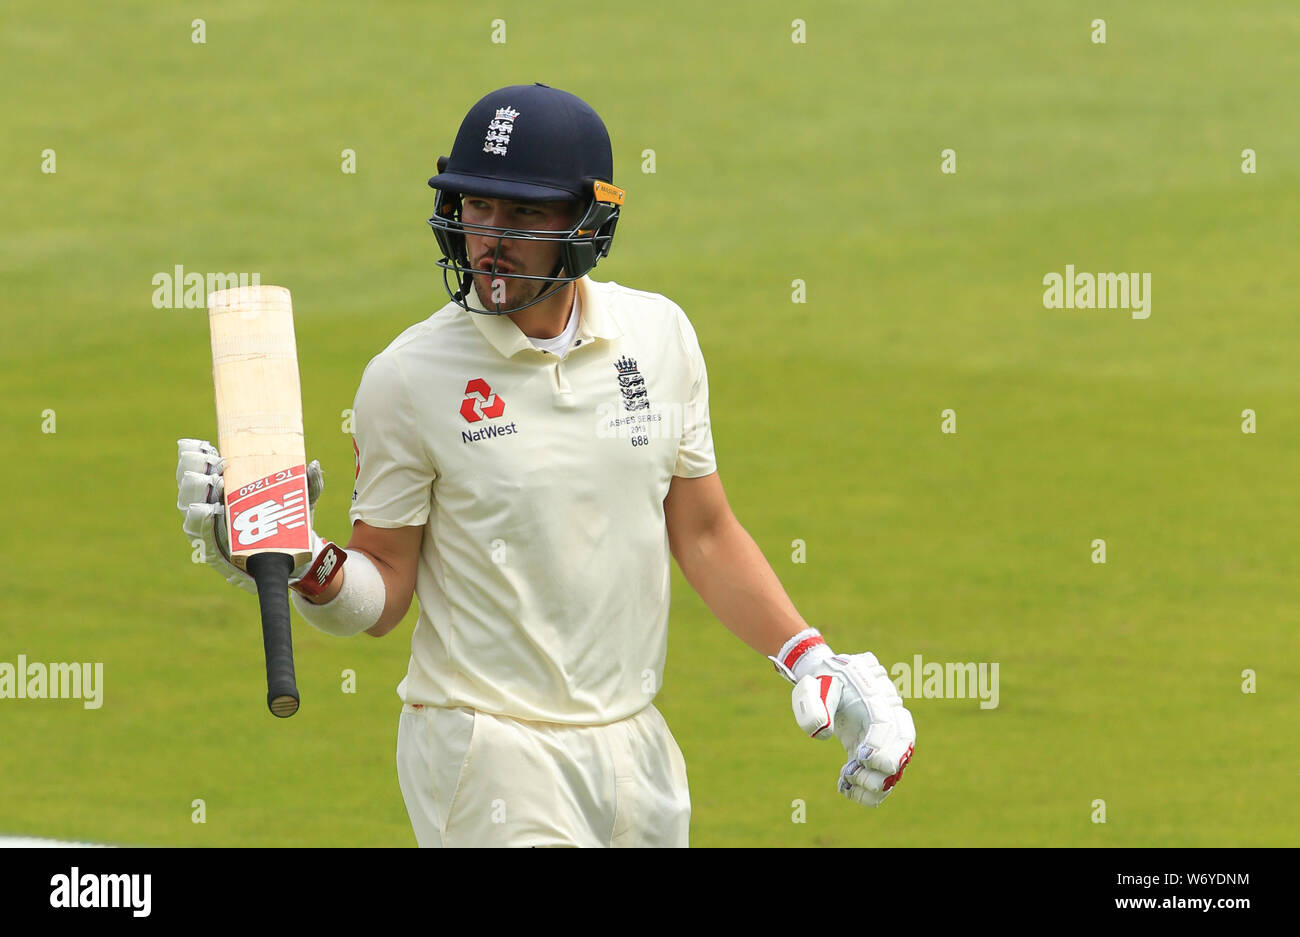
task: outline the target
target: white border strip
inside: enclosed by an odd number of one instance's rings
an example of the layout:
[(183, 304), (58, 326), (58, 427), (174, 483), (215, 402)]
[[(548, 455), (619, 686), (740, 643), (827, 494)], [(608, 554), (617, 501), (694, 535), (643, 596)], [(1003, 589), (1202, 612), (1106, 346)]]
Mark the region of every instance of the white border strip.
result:
[(31, 837), (0, 836), (0, 848), (108, 848), (103, 844), (83, 842), (63, 841)]

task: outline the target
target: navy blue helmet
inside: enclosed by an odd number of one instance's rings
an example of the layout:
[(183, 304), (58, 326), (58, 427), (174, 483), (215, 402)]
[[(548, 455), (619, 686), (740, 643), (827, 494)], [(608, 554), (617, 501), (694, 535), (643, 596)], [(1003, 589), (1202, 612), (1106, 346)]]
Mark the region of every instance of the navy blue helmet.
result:
[[(625, 193), (613, 183), (612, 149), (607, 130), (596, 112), (577, 96), (542, 84), (508, 86), (485, 96), (472, 107), (460, 126), (450, 156), (437, 159), (438, 173), (427, 183), (437, 191), (434, 213), (428, 220), (444, 256), (437, 265), (444, 270), (444, 285), (453, 301), (467, 309), (473, 274), (554, 283), (531, 302), (502, 314), (531, 306), (588, 273), (610, 249)], [(460, 215), (465, 196), (521, 201), (569, 201), (579, 206), (571, 228), (555, 230), (528, 230), (464, 224)], [(507, 240), (544, 240), (561, 242), (560, 258), (550, 276), (497, 272), (495, 255), (491, 271), (473, 270), (466, 252), (465, 231)]]

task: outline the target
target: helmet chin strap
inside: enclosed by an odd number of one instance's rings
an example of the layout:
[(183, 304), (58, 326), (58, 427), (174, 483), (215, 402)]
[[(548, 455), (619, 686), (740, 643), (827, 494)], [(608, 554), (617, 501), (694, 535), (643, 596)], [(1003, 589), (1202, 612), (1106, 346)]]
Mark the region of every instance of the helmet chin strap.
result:
[(462, 306), (467, 306), (467, 299), (469, 292), (472, 287), (472, 274), (466, 272), (459, 275), (460, 283), (460, 287), (452, 296), (453, 301)]

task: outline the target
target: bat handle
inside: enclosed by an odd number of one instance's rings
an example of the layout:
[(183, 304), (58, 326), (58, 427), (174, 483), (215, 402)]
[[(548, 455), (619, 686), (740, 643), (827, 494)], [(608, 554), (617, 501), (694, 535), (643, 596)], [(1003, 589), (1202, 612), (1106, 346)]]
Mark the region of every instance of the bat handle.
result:
[(268, 689), (267, 702), (271, 712), (282, 719), (291, 716), (299, 709), (299, 694), (296, 684), (293, 656), (288, 593), (288, 579), (293, 569), (293, 558), (286, 553), (266, 552), (249, 557), (247, 570), (256, 582), (261, 613)]

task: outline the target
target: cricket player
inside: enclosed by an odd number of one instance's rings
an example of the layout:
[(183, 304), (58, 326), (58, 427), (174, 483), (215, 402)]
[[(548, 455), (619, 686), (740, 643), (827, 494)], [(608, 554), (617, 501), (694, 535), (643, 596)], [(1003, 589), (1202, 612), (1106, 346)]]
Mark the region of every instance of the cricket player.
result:
[[(839, 772), (838, 789), (857, 804), (880, 805), (912, 756), (916, 729), (896, 690), (873, 654), (837, 656), (797, 612), (763, 555), (729, 508), (714, 458), (705, 359), (685, 312), (665, 297), (588, 277), (609, 252), (625, 195), (614, 183), (611, 139), (595, 110), (571, 94), (536, 83), (494, 90), (471, 108), (430, 186), (436, 190), (432, 225), (451, 302), (395, 339), (366, 366), (354, 401), (356, 472), (346, 550), (313, 534), (314, 556), (292, 576), (293, 602), (306, 621), (331, 635), (386, 635), (419, 597), (397, 739), (398, 781), (420, 846), (686, 846), (691, 805), (683, 756), (653, 701), (664, 674), (670, 589), (669, 554), (720, 621), (794, 684), (792, 703), (798, 725), (813, 738), (838, 737), (849, 758)], [(229, 581), (255, 593), (251, 579), (227, 562), (220, 454), (203, 440), (181, 439), (177, 486), (186, 534), (205, 539), (209, 561)], [(318, 463), (309, 469), (312, 510), (322, 487)]]

